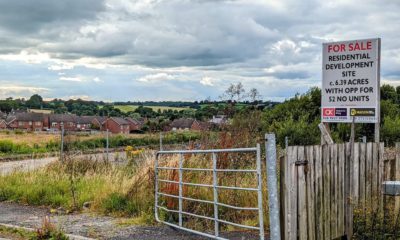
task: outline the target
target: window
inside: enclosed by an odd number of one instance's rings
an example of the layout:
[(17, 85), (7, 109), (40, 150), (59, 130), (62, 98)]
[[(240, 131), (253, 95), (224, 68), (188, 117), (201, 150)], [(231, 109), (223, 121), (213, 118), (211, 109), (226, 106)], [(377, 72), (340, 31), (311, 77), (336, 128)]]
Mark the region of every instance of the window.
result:
[(24, 126), (24, 122), (19, 121), (18, 124), (20, 126)]
[(36, 121), (38, 122), (35, 122), (36, 127), (37, 126), (41, 126), (41, 122), (40, 121)]
[(32, 121), (29, 121), (29, 126), (32, 126)]
[(68, 124), (71, 128), (74, 124), (73, 122), (69, 122)]
[(52, 124), (52, 127), (56, 127), (57, 126), (57, 122), (52, 122), (51, 126)]

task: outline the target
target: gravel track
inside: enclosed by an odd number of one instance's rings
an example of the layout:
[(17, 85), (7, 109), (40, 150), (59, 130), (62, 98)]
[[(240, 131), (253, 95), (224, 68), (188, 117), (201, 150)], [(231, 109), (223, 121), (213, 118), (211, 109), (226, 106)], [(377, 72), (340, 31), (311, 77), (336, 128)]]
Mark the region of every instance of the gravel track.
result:
[[(36, 207), (28, 206), (12, 203), (0, 202), (0, 223), (15, 225), (23, 227), (36, 228), (40, 227), (42, 220), (45, 216), (50, 216), (53, 223), (63, 229), (65, 233), (98, 239), (126, 240), (131, 239), (156, 240), (195, 240), (208, 239), (182, 231), (178, 231), (164, 225), (148, 226), (125, 226), (117, 223), (124, 219), (104, 216), (99, 216), (91, 214), (85, 213), (62, 215), (50, 214), (50, 209), (43, 207)], [(222, 236), (237, 240), (258, 239), (257, 234), (244, 233), (240, 232), (232, 232)]]

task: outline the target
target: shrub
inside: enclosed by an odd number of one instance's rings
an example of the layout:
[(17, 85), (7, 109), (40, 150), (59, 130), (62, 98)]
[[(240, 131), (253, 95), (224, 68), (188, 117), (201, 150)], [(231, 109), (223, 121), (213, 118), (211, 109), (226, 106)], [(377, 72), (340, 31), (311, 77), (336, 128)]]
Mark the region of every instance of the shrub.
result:
[(12, 141), (10, 140), (0, 140), (0, 152), (3, 153), (11, 153), (13, 150), (15, 146), (14, 145)]

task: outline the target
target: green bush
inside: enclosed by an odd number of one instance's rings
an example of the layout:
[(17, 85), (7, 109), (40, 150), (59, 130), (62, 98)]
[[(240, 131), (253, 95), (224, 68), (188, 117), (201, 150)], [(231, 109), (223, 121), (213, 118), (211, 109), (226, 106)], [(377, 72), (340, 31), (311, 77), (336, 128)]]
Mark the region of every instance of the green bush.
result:
[(14, 147), (14, 145), (12, 141), (10, 140), (0, 140), (0, 152), (3, 153), (11, 153), (13, 151)]

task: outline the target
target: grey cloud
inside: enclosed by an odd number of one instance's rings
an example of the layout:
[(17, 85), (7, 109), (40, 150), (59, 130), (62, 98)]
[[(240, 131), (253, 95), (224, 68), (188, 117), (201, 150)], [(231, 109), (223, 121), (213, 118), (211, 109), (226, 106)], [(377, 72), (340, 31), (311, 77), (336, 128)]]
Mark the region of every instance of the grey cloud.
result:
[(63, 1), (41, 0), (30, 1), (20, 0), (14, 0), (10, 1), (0, 1), (0, 26), (14, 32), (24, 32), (22, 33), (38, 31), (44, 25), (56, 22), (61, 25), (66, 21), (78, 21), (84, 19), (93, 19), (99, 11), (105, 10), (104, 9), (103, 1), (95, 0), (73, 0)]

